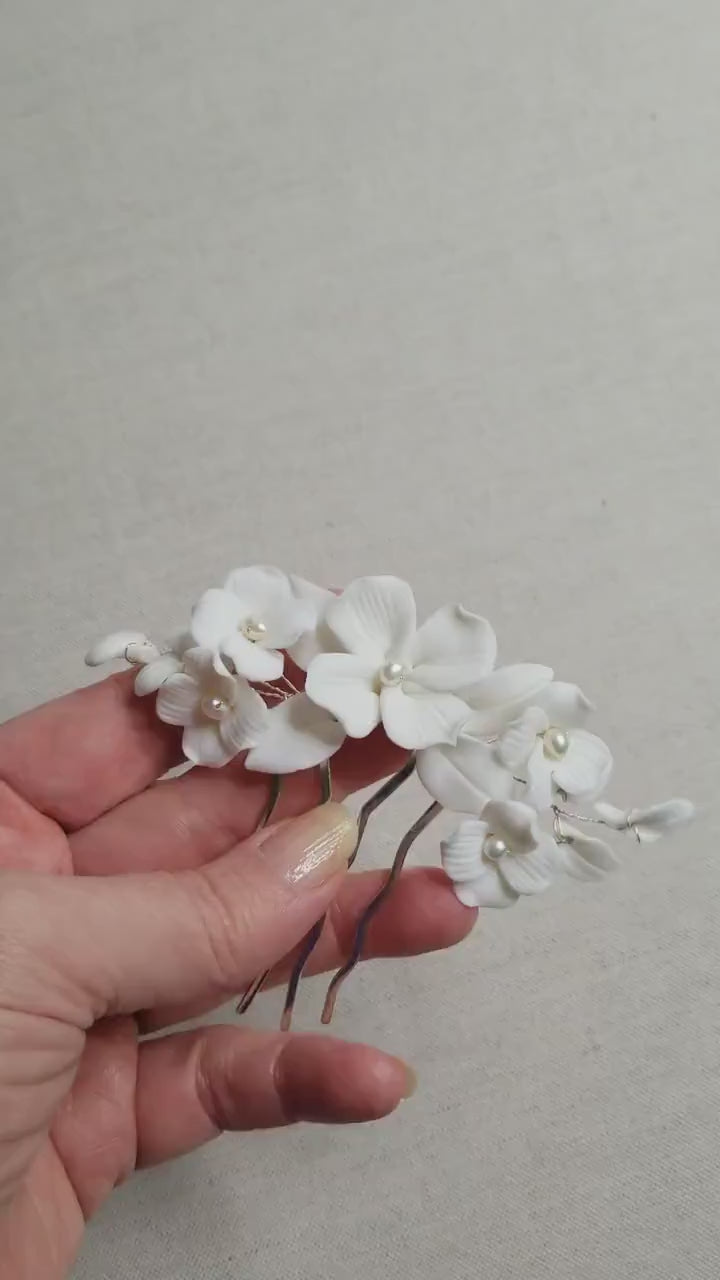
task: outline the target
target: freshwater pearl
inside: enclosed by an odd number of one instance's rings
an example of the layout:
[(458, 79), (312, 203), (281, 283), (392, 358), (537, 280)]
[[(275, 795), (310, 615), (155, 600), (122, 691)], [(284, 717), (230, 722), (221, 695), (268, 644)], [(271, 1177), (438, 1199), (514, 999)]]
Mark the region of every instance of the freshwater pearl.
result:
[(381, 684), (385, 686), (397, 686), (402, 680), (404, 673), (404, 668), (401, 662), (394, 661), (390, 661), (381, 669), (380, 676)]
[(221, 720), (228, 708), (227, 702), (219, 696), (213, 696), (207, 695), (201, 699), (201, 708), (203, 712), (208, 718), (216, 720)]
[(267, 634), (267, 627), (262, 621), (248, 620), (245, 624), (243, 630), (246, 638), (252, 642), (256, 642), (262, 639)]
[(552, 726), (543, 734), (543, 750), (546, 758), (554, 760), (561, 760), (566, 755), (570, 745), (570, 738), (566, 731), (556, 726)]
[(487, 860), (493, 862), (499, 861), (508, 851), (508, 847), (506, 843), (502, 838), (491, 833), (484, 839), (482, 850), (483, 857)]

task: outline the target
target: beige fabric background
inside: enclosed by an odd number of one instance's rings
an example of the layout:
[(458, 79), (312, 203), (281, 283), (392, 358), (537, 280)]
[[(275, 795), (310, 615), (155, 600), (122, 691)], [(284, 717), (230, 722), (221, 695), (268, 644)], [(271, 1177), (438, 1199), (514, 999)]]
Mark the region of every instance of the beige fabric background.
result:
[[(0, 59), (2, 317), (0, 519), (2, 558), (2, 711), (8, 715), (86, 678), (80, 659), (90, 637), (131, 620), (163, 633), (199, 591), (236, 563), (271, 560), (332, 583), (377, 570), (410, 577), (424, 608), (457, 596), (494, 619), (505, 657), (548, 660), (597, 699), (602, 730), (617, 744), (619, 800), (650, 801), (686, 791), (707, 809), (687, 838), (628, 856), (624, 872), (597, 891), (571, 887), (484, 920), (469, 943), (449, 955), (368, 968), (346, 989), (336, 1030), (387, 1046), (417, 1066), (421, 1090), (392, 1120), (372, 1127), (231, 1138), (124, 1188), (90, 1231), (76, 1280), (380, 1280), (385, 1277), (560, 1280), (710, 1280), (720, 1273), (720, 1073), (718, 779), (718, 412), (720, 404), (720, 16), (713, 0), (529, 0), (263, 3), (5, 0)], [(420, 802), (412, 792), (376, 823), (367, 860), (384, 860)], [(304, 991), (299, 1023), (315, 1026), (321, 990)], [(272, 1022), (278, 1006), (271, 998), (257, 1017)], [(417, 856), (436, 859), (436, 837)]]

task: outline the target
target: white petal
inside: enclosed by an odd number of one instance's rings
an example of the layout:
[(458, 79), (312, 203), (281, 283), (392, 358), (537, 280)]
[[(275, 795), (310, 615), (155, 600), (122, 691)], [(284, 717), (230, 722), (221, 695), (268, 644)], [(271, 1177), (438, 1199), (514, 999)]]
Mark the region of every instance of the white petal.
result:
[(283, 674), (284, 662), (283, 655), (277, 650), (266, 648), (251, 641), (239, 631), (222, 643), (222, 653), (231, 660), (238, 674), (252, 681), (270, 681), (278, 679)]
[(485, 838), (488, 833), (488, 828), (485, 822), (475, 818), (469, 818), (460, 823), (447, 839), (441, 842), (441, 860), (443, 868), (453, 883), (460, 883), (475, 879), (483, 873), (482, 849)]
[[(547, 718), (545, 712), (535, 707), (530, 707), (515, 721), (511, 723), (502, 735), (498, 744), (498, 756), (508, 769), (516, 771), (526, 764), (530, 756), (536, 748), (538, 735), (547, 728)], [(474, 731), (475, 716), (468, 721), (468, 731)]]
[(215, 768), (223, 767), (238, 753), (223, 742), (219, 730), (219, 722), (207, 721), (189, 725), (184, 730), (182, 743), (184, 753), (187, 759), (198, 765)]
[(262, 620), (267, 630), (262, 640), (263, 646), (275, 649), (286, 649), (297, 642), (301, 636), (314, 627), (315, 619), (310, 602), (300, 600), (291, 595), (286, 598), (281, 596), (267, 603), (262, 615)]
[(609, 748), (600, 738), (581, 729), (575, 729), (570, 734), (570, 744), (567, 754), (563, 760), (553, 765), (552, 772), (555, 785), (568, 795), (576, 797), (591, 797), (599, 794), (606, 786), (612, 770), (613, 760)]
[(492, 670), (497, 652), (497, 644), (494, 631), (487, 620), (468, 611), (459, 605), (447, 605), (436, 611), (418, 630), (412, 648), (413, 678), (427, 688), (442, 691), (454, 691), (474, 684)]
[(541, 835), (538, 824), (538, 813), (527, 804), (513, 800), (491, 801), (483, 811), (482, 817), (489, 830), (502, 838), (515, 853), (526, 854), (538, 847)]
[(404, 660), (416, 627), (416, 607), (411, 587), (400, 579), (389, 576), (376, 576), (357, 579), (348, 586), (340, 597), (329, 603), (325, 620), (344, 649), (375, 663), (376, 668), (386, 660)]
[(607, 802), (597, 801), (594, 806), (596, 812), (605, 824), (619, 832), (628, 828), (628, 811), (619, 808)]
[(545, 757), (542, 743), (538, 741), (524, 767), (527, 784), (525, 794), (526, 802), (542, 813), (550, 807), (553, 797), (553, 762)]
[(245, 615), (239, 600), (229, 591), (216, 588), (212, 588), (205, 592), (193, 609), (191, 620), (191, 632), (194, 644), (201, 647), (213, 650), (219, 649), (225, 640), (232, 636), (245, 621)]
[(518, 900), (518, 894), (508, 886), (494, 868), (487, 867), (482, 874), (475, 879), (455, 886), (455, 895), (462, 904), (469, 907), (497, 909), (513, 906)]
[(619, 866), (619, 860), (608, 844), (599, 838), (588, 835), (584, 832), (563, 823), (562, 828), (565, 839), (557, 846), (563, 859), (565, 872), (574, 878), (587, 881), (599, 880)]
[(125, 630), (109, 634), (94, 643), (85, 656), (85, 664), (92, 667), (101, 665), (112, 660), (123, 658), (129, 645), (147, 645), (151, 643), (146, 635), (138, 631)]
[(553, 681), (538, 698), (538, 704), (546, 710), (550, 723), (566, 728), (582, 727), (586, 722), (590, 714), (595, 708), (578, 686), (570, 683)]
[(263, 699), (245, 680), (235, 682), (232, 707), (220, 722), (220, 735), (227, 748), (235, 753), (253, 746), (261, 739), (268, 723), (269, 711)]
[(552, 669), (538, 664), (521, 663), (498, 668), (471, 687), (460, 691), (460, 695), (468, 704), (474, 712), (467, 729), (476, 736), (491, 736), (500, 732), (514, 720), (518, 718), (523, 709), (531, 704), (552, 679)]
[(231, 701), (235, 690), (235, 678), (229, 671), (219, 654), (211, 650), (198, 647), (188, 648), (183, 656), (183, 663), (186, 671), (195, 681), (199, 687), (201, 697), (207, 694), (220, 696), (227, 701)]
[(431, 747), (420, 751), (417, 757), (417, 770), (420, 780), (432, 798), (446, 808), (459, 813), (479, 814), (490, 798), (509, 798), (513, 788), (512, 775), (498, 763), (492, 747), (486, 743), (464, 738), (461, 734), (456, 745)]
[(346, 734), (343, 727), (329, 712), (313, 703), (306, 694), (301, 693), (272, 708), (268, 715), (267, 726), (257, 745), (249, 753), (246, 760), (246, 769), (264, 772), (283, 774), (315, 767), (333, 755), (343, 743)]
[(507, 885), (517, 893), (523, 895), (531, 895), (545, 891), (552, 884), (560, 869), (559, 860), (555, 854), (555, 843), (551, 836), (545, 836), (537, 847), (528, 853), (505, 855), (498, 864), (498, 872)]
[(296, 643), (288, 647), (288, 653), (293, 662), (302, 670), (307, 671), (312, 659), (320, 653), (333, 651), (338, 643), (324, 620), (329, 603), (336, 599), (335, 593), (292, 574), (290, 580), (293, 595), (311, 606), (313, 619), (312, 623)]
[(341, 723), (350, 737), (359, 738), (367, 736), (377, 725), (380, 719), (380, 701), (374, 687), (376, 676), (376, 665), (352, 654), (321, 654), (312, 661), (307, 674), (306, 691), (311, 700), (332, 713)]
[(254, 617), (256, 621), (264, 620), (264, 614), (268, 606), (274, 601), (291, 598), (290, 578), (284, 571), (274, 566), (255, 565), (236, 569), (229, 574), (224, 584), (224, 590), (232, 594), (239, 602), (242, 614), (247, 618)]
[(158, 690), (169, 677), (182, 671), (182, 660), (173, 654), (164, 654), (144, 667), (139, 671), (134, 683), (135, 693), (139, 696), (144, 696)]
[(696, 813), (695, 807), (689, 800), (676, 798), (642, 809), (631, 809), (627, 816), (627, 824), (641, 843), (651, 843), (661, 838), (666, 832), (689, 824), (694, 820)]
[(398, 745), (410, 750), (417, 750), (443, 743), (455, 743), (462, 724), (467, 718), (467, 706), (451, 693), (408, 693), (402, 685), (395, 687), (386, 687), (381, 690), (380, 699), (381, 717), (387, 736)]
[(168, 724), (186, 726), (193, 721), (199, 701), (200, 691), (198, 685), (190, 675), (180, 673), (169, 677), (159, 690), (156, 706), (158, 718)]

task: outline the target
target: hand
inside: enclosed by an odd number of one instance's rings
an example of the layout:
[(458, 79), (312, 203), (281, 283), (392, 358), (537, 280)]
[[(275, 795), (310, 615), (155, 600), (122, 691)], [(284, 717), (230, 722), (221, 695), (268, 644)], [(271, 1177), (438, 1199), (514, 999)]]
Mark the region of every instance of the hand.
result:
[[(318, 775), (300, 774), (286, 779), (272, 826), (253, 835), (267, 802), (269, 779), (234, 766), (156, 781), (180, 759), (178, 735), (158, 722), (151, 705), (134, 697), (130, 672), (57, 700), (0, 727), (0, 1275), (4, 1280), (60, 1280), (71, 1266), (87, 1219), (130, 1172), (192, 1150), (222, 1132), (308, 1121), (339, 1122), (370, 1120), (389, 1114), (411, 1088), (411, 1074), (400, 1060), (369, 1047), (313, 1035), (268, 1033), (230, 1026), (210, 1026), (143, 1041), (143, 1032), (168, 1026), (218, 1005), (271, 965), (273, 980), (282, 981), (292, 964), (292, 950), (323, 911), (330, 913), (309, 971), (333, 969), (345, 958), (357, 919), (382, 882), (378, 873), (346, 874), (355, 823), (336, 802), (317, 809)], [(421, 869), (406, 873), (369, 932), (367, 954), (377, 956), (410, 954), (451, 945), (469, 931), (475, 914), (459, 904), (440, 871)], [(378, 734), (362, 742), (348, 742), (334, 760), (334, 790), (340, 797), (398, 769), (403, 755)]]

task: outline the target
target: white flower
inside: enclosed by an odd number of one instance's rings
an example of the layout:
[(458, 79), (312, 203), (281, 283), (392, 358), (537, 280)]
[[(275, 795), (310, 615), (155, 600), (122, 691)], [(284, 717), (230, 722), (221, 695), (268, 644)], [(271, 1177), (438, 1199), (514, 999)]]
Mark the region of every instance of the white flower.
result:
[(309, 601), (294, 593), (289, 576), (275, 567), (255, 566), (234, 571), (228, 576), (223, 589), (213, 588), (205, 592), (193, 610), (190, 628), (194, 644), (220, 654), (231, 661), (237, 673), (253, 681), (272, 681), (282, 676), (284, 661), (281, 650), (294, 646), (302, 635), (315, 624), (316, 614)]
[(262, 698), (244, 679), (231, 675), (221, 658), (209, 650), (193, 648), (184, 653), (184, 672), (170, 675), (161, 686), (157, 699), (157, 714), (164, 723), (183, 726), (183, 749), (185, 756), (195, 764), (216, 767), (222, 767), (241, 751), (258, 743), (267, 726), (269, 712)]
[(536, 894), (547, 889), (563, 869), (563, 859), (552, 836), (540, 830), (536, 812), (527, 805), (516, 801), (492, 801), (484, 808), (481, 819), (471, 818), (464, 820), (450, 837), (441, 846), (443, 868), (453, 883), (456, 895), (463, 904), (474, 907), (504, 907), (513, 905), (519, 896)]
[(467, 704), (454, 692), (478, 681), (492, 669), (496, 654), (495, 634), (487, 621), (455, 605), (439, 609), (417, 630), (415, 601), (410, 586), (395, 577), (369, 577), (356, 580), (326, 608), (325, 621), (344, 652), (321, 654), (310, 663), (305, 689), (312, 700), (335, 714), (351, 737), (364, 738), (381, 722), (389, 739), (408, 749), (418, 749), (442, 742), (453, 743), (468, 714)]
[(552, 669), (536, 664), (514, 664), (491, 672), (472, 688), (463, 692), (463, 697), (474, 709), (462, 726), (455, 744), (441, 744), (423, 749), (417, 755), (417, 772), (428, 793), (444, 807), (459, 813), (479, 814), (490, 799), (510, 799), (515, 788), (512, 772), (500, 761), (495, 747), (486, 740), (499, 733), (528, 702), (536, 698), (552, 679)]
[(557, 791), (576, 798), (591, 798), (601, 793), (609, 779), (613, 764), (611, 752), (603, 740), (582, 728), (593, 706), (577, 686), (561, 682), (554, 682), (543, 690), (533, 703), (500, 737), (497, 750), (500, 759), (514, 774), (522, 770), (527, 783), (525, 797), (529, 803), (542, 811), (552, 804), (553, 791)]
[(299, 693), (272, 707), (268, 712), (266, 726), (258, 743), (249, 751), (245, 764), (247, 769), (270, 773), (285, 774), (314, 767), (324, 762), (337, 751), (345, 739), (345, 732), (342, 726), (329, 712), (310, 701), (306, 694)]
[(687, 825), (694, 820), (696, 813), (695, 806), (688, 800), (681, 798), (675, 798), (649, 807), (624, 810), (604, 802), (595, 803), (595, 809), (604, 823), (616, 830), (631, 830), (639, 843), (652, 843), (674, 829)]

